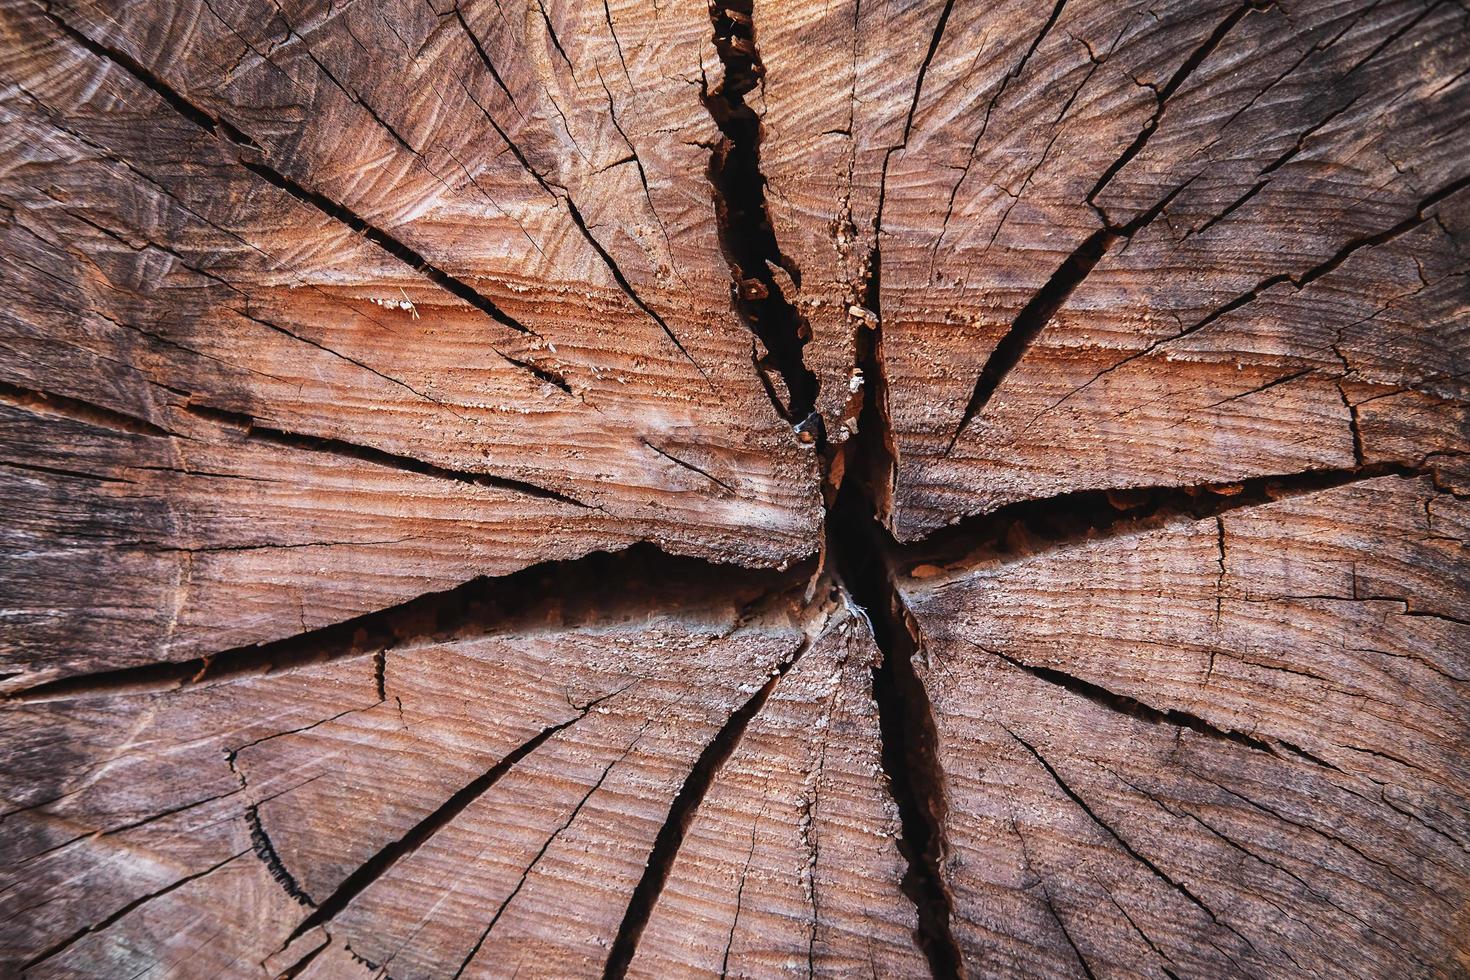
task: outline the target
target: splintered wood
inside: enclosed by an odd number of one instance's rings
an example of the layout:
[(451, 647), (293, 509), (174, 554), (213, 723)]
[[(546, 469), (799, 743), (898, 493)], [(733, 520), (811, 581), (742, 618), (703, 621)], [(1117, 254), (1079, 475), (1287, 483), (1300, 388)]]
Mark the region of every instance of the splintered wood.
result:
[(0, 0), (0, 975), (355, 978), (852, 976), (1451, 977), (1470, 975), (1470, 19), (1465, 6), (1416, 0), (1058, 0), (1054, 3), (550, 0), (174, 0), (157, 4)]

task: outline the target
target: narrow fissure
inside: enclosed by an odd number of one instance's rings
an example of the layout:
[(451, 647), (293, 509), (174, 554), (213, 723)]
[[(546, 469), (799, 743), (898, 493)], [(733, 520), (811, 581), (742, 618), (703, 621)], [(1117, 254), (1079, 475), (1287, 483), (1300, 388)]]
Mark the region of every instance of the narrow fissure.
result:
[(638, 943), (673, 867), (686, 833), (700, 804), (708, 793), (723, 766), (736, 749), (751, 721), (762, 708), (779, 682), (807, 650), (804, 644), (777, 667), (776, 672), (741, 707), (736, 710), (703, 749), (679, 789), (656, 837), (645, 866), (644, 872), (632, 894), (608, 956), (603, 973), (605, 980), (620, 980), (625, 977), (637, 949)]
[(1155, 89), (1156, 108), (1154, 113), (1127, 148), (1104, 172), (1087, 196), (1086, 201), (1092, 205), (1100, 193), (1123, 168), (1140, 153), (1158, 127), (1170, 99), (1180, 87), (1222, 43), (1227, 35), (1253, 10), (1262, 9), (1269, 5), (1269, 0), (1247, 0), (1231, 12), (1191, 53), (1164, 85)]
[(34, 414), (51, 414), (89, 425), (136, 435), (167, 437), (172, 434), (162, 427), (144, 418), (115, 410), (80, 399), (12, 384), (0, 380), (0, 405), (10, 405)]
[(562, 493), (525, 481), (481, 472), (461, 470), (443, 466), (417, 458), (337, 438), (297, 433), (261, 424), (251, 416), (201, 405), (191, 405), (186, 407), (190, 413), (217, 423), (244, 428), (247, 437), (285, 447), (328, 454), (421, 475), (491, 488), (507, 490), (533, 497), (588, 509), (592, 506)]
[[(1234, 744), (1273, 755), (1279, 755), (1274, 743), (1233, 729), (1222, 728), (1197, 715), (1176, 708), (1160, 709), (1128, 695), (1119, 693), (1058, 669), (1028, 664), (1000, 651), (981, 646), (979, 648), (1012, 666), (1048, 683), (1058, 686), (1105, 708), (1150, 724), (1171, 726), (1190, 730), (1205, 737)], [(1287, 750), (1299, 755), (1294, 746)]]
[(639, 739), (635, 738), (622, 755), (605, 766), (597, 780), (579, 800), (565, 821), (546, 838), (537, 853), (525, 868), (515, 886), (498, 905), (496, 910), (463, 959), (450, 980), (456, 980), (463, 975), (477, 956), (504, 913), (526, 885), (532, 874), (560, 835), (574, 823), (590, 799), (602, 787), (613, 768), (624, 761)]
[(259, 814), (259, 803), (246, 807), (245, 816), (252, 848), (257, 856), (266, 867), (271, 876), (291, 898), (306, 906), (314, 907), (315, 904), (286, 867), (275, 848), (273, 843), (262, 825)]
[[(243, 167), (277, 188), (363, 236), (443, 289), (483, 312), (502, 325), (522, 333), (536, 335), (534, 331), (503, 311), (491, 300), (465, 281), (441, 269), (416, 250), (387, 231), (372, 224), (345, 205), (320, 192), (311, 190), (262, 161), (240, 158), (236, 161)], [(255, 140), (226, 120), (206, 111), (126, 52), (97, 42), (65, 21), (48, 7), (43, 13), (66, 37), (95, 56), (122, 68), (141, 84), (153, 92), (181, 116), (210, 134), (225, 139), (238, 148), (263, 156), (266, 152)]]
[(60, 940), (20, 964), (19, 970), (24, 973), (59, 955), (88, 935), (103, 931), (132, 912), (146, 904), (171, 893), (199, 879), (204, 878), (247, 853), (249, 851), (240, 851), (205, 869), (182, 877), (156, 890), (143, 895), (117, 909), (99, 921), (82, 928)]
[(968, 425), (990, 400), (1004, 379), (1018, 364), (1056, 314), (1118, 240), (1126, 242), (1154, 221), (1175, 198), (1192, 182), (1192, 178), (1173, 189), (1147, 210), (1125, 224), (1112, 224), (1098, 208), (1103, 226), (1078, 245), (1063, 261), (1045, 284), (1018, 313), (983, 365), (966, 408), (947, 445), (945, 455), (950, 454)]
[[(881, 358), (881, 320), (876, 328), (859, 333), (857, 346), (865, 384), (865, 396), (857, 435), (844, 449), (840, 481), (827, 515), (827, 563), (852, 600), (867, 613), (882, 658), (872, 673), (873, 694), (878, 707), (882, 765), (900, 818), (899, 850), (908, 866), (900, 887), (916, 908), (918, 923), (915, 938), (936, 979), (965, 976), (963, 958), (951, 926), (954, 904), (940, 871), (949, 850), (944, 834), (947, 805), (937, 729), (928, 695), (913, 663), (920, 650), (918, 631), (896, 586), (891, 563), (895, 545), (882, 521), (891, 494), (893, 462), (890, 430), (886, 416), (886, 387)], [(874, 251), (868, 302), (876, 307), (880, 256)]]
[(586, 704), (570, 719), (542, 729), (539, 733), (504, 756), (479, 776), (469, 782), (397, 839), (384, 846), (340, 883), (334, 892), (320, 903), (292, 932), (282, 946), (282, 950), (311, 929), (329, 922), (365, 890), (386, 873), (401, 859), (419, 848), (484, 794), (518, 763), (554, 736), (574, 725), (599, 704), (615, 696), (620, 691), (614, 691)]
[[(720, 239), (733, 273), (735, 307), (768, 352), (754, 364), (774, 404), (823, 459), (826, 512), (825, 563), (854, 602), (868, 612), (882, 656), (872, 676), (878, 706), (883, 765), (901, 822), (900, 850), (909, 867), (900, 885), (917, 910), (916, 940), (936, 978), (963, 977), (963, 961), (950, 925), (953, 904), (939, 871), (945, 855), (943, 775), (937, 752), (937, 732), (926, 692), (912, 665), (916, 639), (889, 571), (886, 550), (891, 540), (883, 523), (889, 513), (895, 463), (881, 350), (880, 253), (875, 246), (870, 259), (864, 306), (875, 315), (873, 328), (859, 328), (856, 343), (864, 393), (857, 437), (840, 447), (829, 446), (815, 405), (819, 381), (804, 362), (802, 352), (811, 335), (810, 325), (784, 292), (782, 280), (799, 288), (800, 270), (781, 253), (769, 215), (759, 157), (762, 122), (743, 97), (761, 84), (765, 71), (755, 41), (751, 0), (726, 0), (710, 4), (717, 48), (725, 79), (704, 94), (704, 103), (724, 137), (712, 150), (709, 173), (714, 192)], [(607, 976), (619, 976), (631, 957), (642, 923), (629, 930), (626, 922)], [(660, 877), (640, 914), (645, 923), (662, 881)], [(952, 3), (946, 5), (928, 55), (931, 59)]]
[(973, 567), (983, 562), (1009, 562), (1091, 539), (1113, 537), (1179, 522), (1197, 521), (1293, 497), (1387, 476), (1413, 478), (1431, 475), (1429, 471), (1396, 463), (1378, 463), (1339, 469), (1326, 469), (1255, 477), (1236, 482), (1174, 487), (1143, 487), (1080, 491), (1007, 505), (989, 514), (963, 520), (901, 549), (900, 556), (905, 567)]
[(815, 410), (819, 379), (804, 363), (803, 349), (811, 336), (811, 327), (786, 292), (800, 287), (800, 270), (779, 249), (766, 200), (766, 180), (760, 168), (761, 120), (744, 97), (762, 83), (765, 69), (756, 46), (751, 14), (754, 0), (724, 0), (710, 4), (715, 46), (725, 72), (722, 81), (702, 93), (702, 101), (723, 136), (712, 149), (708, 172), (713, 191), (719, 238), (733, 275), (732, 296), (737, 312), (767, 351), (754, 362), (780, 414), (800, 430), (807, 441), (821, 441), (821, 421)]
[(1186, 80), (1215, 51), (1234, 27), (1255, 8), (1256, 0), (1248, 0), (1228, 15), (1192, 53), (1163, 86), (1155, 91), (1156, 111), (1131, 143), (1103, 173), (1086, 198), (1101, 220), (1102, 227), (1080, 243), (1018, 314), (981, 369), (971, 396), (945, 450), (948, 456), (973, 418), (984, 408), (1008, 373), (1013, 370), (1052, 318), (1118, 239), (1128, 239), (1152, 222), (1189, 182), (1178, 186), (1146, 212), (1125, 224), (1115, 224), (1095, 201), (1107, 184), (1142, 150), (1159, 125), (1170, 98)]
[(960, 436), (993, 395), (1006, 375), (1017, 365), (1044, 328), (1081, 282), (1090, 274), (1117, 236), (1113, 231), (1104, 227), (1091, 235), (1064, 260), (1046, 283), (1019, 312), (982, 367), (970, 399), (946, 449), (946, 456), (952, 451)]

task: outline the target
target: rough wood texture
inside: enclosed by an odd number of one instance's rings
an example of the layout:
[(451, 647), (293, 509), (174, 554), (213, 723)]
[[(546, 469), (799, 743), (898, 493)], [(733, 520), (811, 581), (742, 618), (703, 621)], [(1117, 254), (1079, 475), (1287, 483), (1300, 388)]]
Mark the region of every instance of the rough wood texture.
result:
[(1426, 0), (1121, 3), (427, 0), (365, 2), (0, 0), (0, 974), (59, 977), (1273, 976), (1470, 976), (1470, 109), (1470, 13)]

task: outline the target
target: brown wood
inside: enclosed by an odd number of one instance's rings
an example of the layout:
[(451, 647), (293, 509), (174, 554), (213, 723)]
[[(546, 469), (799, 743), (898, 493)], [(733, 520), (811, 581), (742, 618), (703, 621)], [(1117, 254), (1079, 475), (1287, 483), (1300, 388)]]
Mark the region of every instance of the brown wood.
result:
[(382, 0), (374, 2), (0, 0), (0, 974), (43, 977), (1294, 976), (1470, 976), (1470, 13), (1425, 0), (1123, 3)]

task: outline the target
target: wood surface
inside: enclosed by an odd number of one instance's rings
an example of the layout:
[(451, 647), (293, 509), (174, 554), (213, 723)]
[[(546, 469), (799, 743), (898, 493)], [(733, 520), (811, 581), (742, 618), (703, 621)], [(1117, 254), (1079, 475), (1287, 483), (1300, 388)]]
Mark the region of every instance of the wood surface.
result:
[(1065, 0), (1036, 4), (963, 0), (347, 0), (0, 0), (0, 977), (171, 977), (1470, 977), (1470, 9), (1450, 0)]

